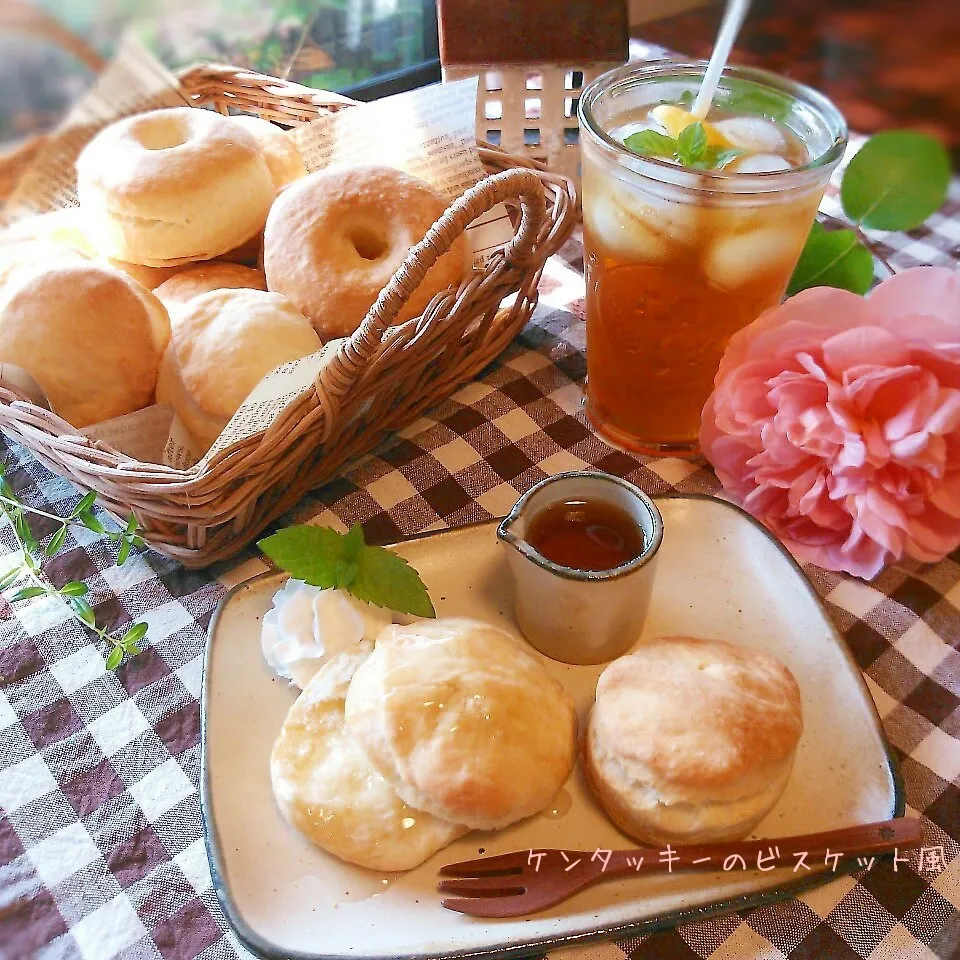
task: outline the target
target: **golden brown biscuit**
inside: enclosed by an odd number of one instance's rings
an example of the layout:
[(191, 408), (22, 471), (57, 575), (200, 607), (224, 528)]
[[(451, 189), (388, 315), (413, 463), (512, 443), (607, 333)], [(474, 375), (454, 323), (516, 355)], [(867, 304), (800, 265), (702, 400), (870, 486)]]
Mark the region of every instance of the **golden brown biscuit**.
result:
[(154, 293), (169, 309), (172, 304), (183, 304), (201, 294), (215, 290), (244, 288), (266, 291), (266, 282), (262, 272), (242, 265), (222, 262), (209, 262), (197, 266), (184, 268), (154, 289)]
[(478, 829), (498, 829), (544, 809), (568, 777), (574, 762), (577, 718), (570, 696), (515, 637), (485, 622), (453, 617), (388, 627), (379, 635), (374, 652), (358, 669), (346, 697), (346, 723), (373, 763), (405, 802), (445, 820)]
[(207, 110), (185, 107), (153, 111), (120, 120), (103, 129), (85, 146), (77, 161), (77, 193), (94, 243), (103, 255), (131, 263), (165, 267), (195, 260), (211, 259), (245, 242), (261, 230), (276, 192), (270, 172), (254, 137), (227, 118)]
[(194, 439), (199, 452), (209, 448), (255, 386), (279, 365), (320, 351), (322, 343), (307, 320), (281, 295), (250, 289), (222, 289), (199, 295), (177, 309), (171, 319), (172, 333), (169, 346), (163, 356), (157, 381), (157, 401), (171, 404)]
[[(369, 166), (316, 172), (286, 188), (279, 196), (270, 211), (264, 234), (264, 268), (269, 289), (286, 295), (312, 322), (324, 340), (348, 335), (354, 332), (413, 246), (418, 243), (446, 209), (446, 202), (427, 183), (393, 168)], [(436, 294), (459, 282), (465, 269), (465, 241), (461, 235), (428, 273), (397, 318), (398, 324), (419, 316)]]
[[(74, 427), (80, 428), (137, 410), (152, 403), (160, 358), (170, 336), (170, 327), (165, 308), (150, 292), (125, 275), (104, 265), (69, 254), (44, 261), (21, 262), (0, 271), (0, 361), (21, 367), (37, 381), (46, 394), (52, 410)], [(36, 244), (31, 253), (43, 247)]]
[(285, 819), (315, 844), (342, 859), (374, 870), (391, 871), (411, 869), (467, 831), (465, 826), (447, 823), (404, 803), (371, 763), (348, 729), (344, 717), (344, 701), (353, 675), (373, 647), (365, 642), (357, 650), (338, 654), (320, 669), (291, 708), (271, 754), (271, 779), (276, 801)]
[(259, 117), (248, 115), (235, 115), (229, 118), (247, 131), (254, 137), (263, 155), (277, 190), (307, 175), (307, 169), (293, 139), (281, 127)]
[(599, 801), (616, 824), (629, 835), (651, 843), (694, 843), (734, 839), (744, 836), (774, 807), (788, 780), (802, 727), (801, 696), (790, 670), (770, 655), (721, 641), (668, 636), (646, 643), (633, 653), (612, 662), (601, 674), (584, 744), (585, 773)]

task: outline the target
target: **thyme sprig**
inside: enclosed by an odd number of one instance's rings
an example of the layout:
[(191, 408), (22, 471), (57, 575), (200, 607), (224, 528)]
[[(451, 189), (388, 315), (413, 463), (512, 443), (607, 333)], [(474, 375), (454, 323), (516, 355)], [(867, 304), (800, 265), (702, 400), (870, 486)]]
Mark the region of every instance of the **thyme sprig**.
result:
[[(18, 587), (7, 599), (12, 604), (44, 596), (55, 597), (67, 604), (72, 616), (111, 649), (106, 660), (106, 669), (114, 671), (122, 662), (125, 655), (135, 655), (141, 651), (140, 642), (147, 636), (148, 626), (145, 622), (135, 622), (121, 634), (111, 632), (97, 624), (94, 609), (86, 598), (89, 588), (83, 581), (70, 581), (58, 589), (43, 572), (43, 560), (55, 556), (63, 546), (70, 526), (80, 525), (119, 544), (117, 566), (125, 563), (134, 548), (139, 549), (145, 545), (136, 518), (132, 515), (122, 530), (107, 530), (93, 512), (97, 494), (91, 491), (84, 496), (66, 518), (27, 505), (17, 497), (6, 478), (4, 465), (0, 463), (0, 512), (8, 523), (17, 543), (21, 561), (0, 576), (0, 594)], [(27, 514), (43, 517), (60, 524), (42, 548), (30, 525)]]

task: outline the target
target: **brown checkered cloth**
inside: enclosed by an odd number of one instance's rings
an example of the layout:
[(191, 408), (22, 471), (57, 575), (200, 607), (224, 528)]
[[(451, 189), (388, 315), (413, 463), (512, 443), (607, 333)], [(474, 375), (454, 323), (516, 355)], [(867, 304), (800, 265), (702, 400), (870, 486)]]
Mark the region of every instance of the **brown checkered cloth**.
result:
[[(149, 622), (149, 649), (113, 673), (105, 673), (103, 652), (56, 598), (0, 605), (0, 882), (0, 955), (5, 958), (228, 958), (244, 955), (219, 911), (204, 852), (199, 801), (199, 707), (202, 657), (209, 617), (237, 568), (194, 574), (150, 551), (117, 569), (110, 545), (81, 527), (47, 568), (55, 583), (83, 579), (99, 621), (114, 630), (137, 618)], [(921, 863), (917, 853), (896, 867), (887, 860), (781, 903), (621, 941), (555, 952), (584, 960), (700, 958), (956, 958), (960, 952), (960, 610), (960, 551), (934, 566), (906, 562), (887, 569), (871, 584), (809, 566), (806, 570), (866, 675), (905, 781), (908, 816), (923, 817), (930, 849), (942, 848), (943, 863)], [(717, 481), (704, 462), (632, 456), (609, 447), (591, 432), (580, 409), (584, 362), (582, 251), (576, 238), (548, 266), (535, 319), (507, 351), (477, 379), (300, 507), (284, 521), (362, 522), (368, 539), (381, 541), (503, 515), (532, 484), (557, 471), (590, 466), (626, 477), (651, 494), (679, 491), (717, 492)], [(947, 207), (916, 232), (879, 238), (895, 266), (960, 261), (960, 181)], [(77, 492), (10, 443), (0, 450), (14, 488), (27, 502), (63, 515), (77, 502)], [(8, 529), (0, 532), (0, 572), (13, 543)]]

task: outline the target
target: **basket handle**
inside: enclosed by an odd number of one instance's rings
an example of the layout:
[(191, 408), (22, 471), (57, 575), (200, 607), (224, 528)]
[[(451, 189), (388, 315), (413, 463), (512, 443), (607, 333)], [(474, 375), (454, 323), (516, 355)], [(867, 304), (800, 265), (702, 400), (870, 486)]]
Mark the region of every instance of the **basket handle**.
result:
[(524, 264), (535, 252), (547, 215), (542, 182), (533, 171), (515, 168), (486, 178), (471, 188), (445, 211), (420, 242), (412, 248), (352, 336), (341, 346), (336, 363), (325, 373), (326, 389), (338, 398), (348, 390), (367, 361), (379, 348), (382, 337), (430, 269), (472, 222), (498, 204), (510, 199), (519, 199), (521, 210), (520, 224), (515, 234), (502, 250), (503, 262)]

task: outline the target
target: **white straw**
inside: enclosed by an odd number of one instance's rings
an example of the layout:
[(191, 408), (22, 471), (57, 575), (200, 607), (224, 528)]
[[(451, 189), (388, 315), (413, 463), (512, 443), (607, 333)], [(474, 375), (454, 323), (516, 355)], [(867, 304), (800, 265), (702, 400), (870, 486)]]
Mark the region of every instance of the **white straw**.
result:
[(703, 120), (709, 111), (721, 77), (737, 35), (748, 10), (749, 0), (729, 0), (721, 27), (699, 91), (690, 114), (698, 120)]

